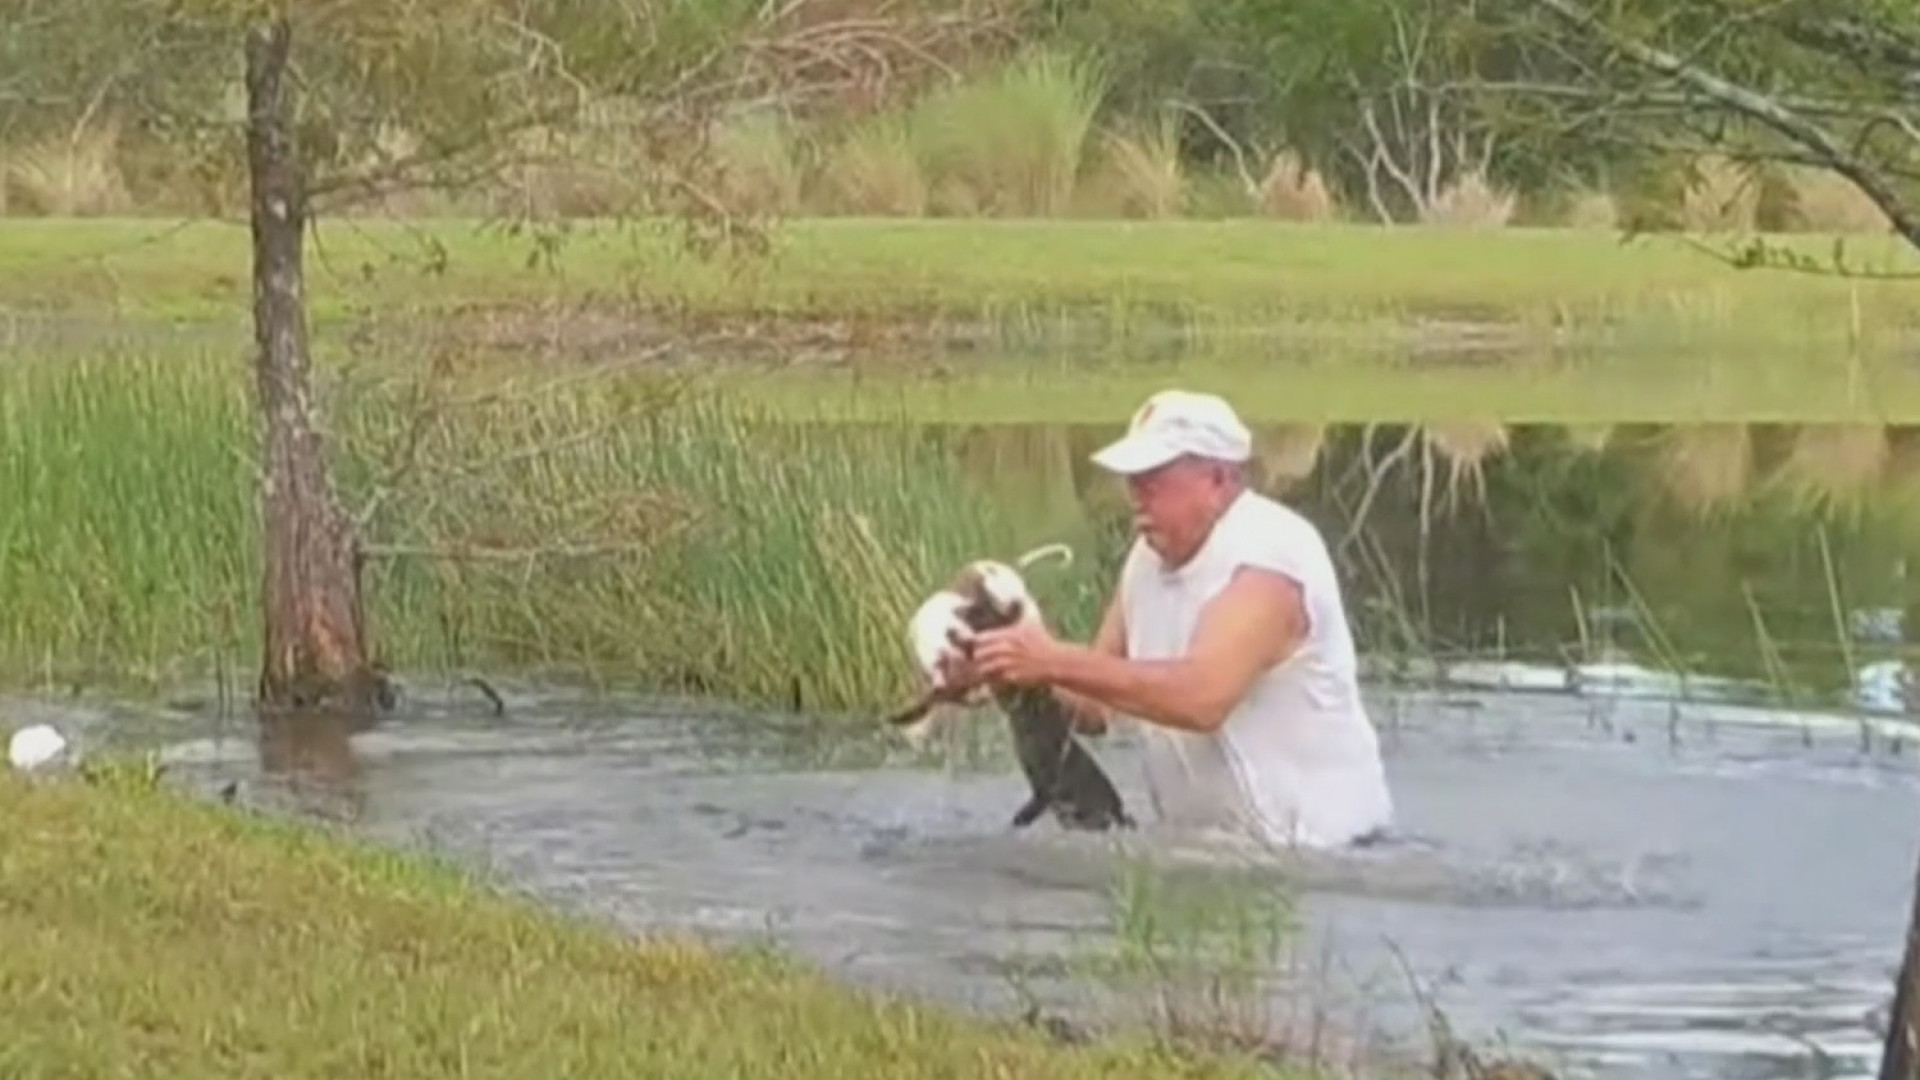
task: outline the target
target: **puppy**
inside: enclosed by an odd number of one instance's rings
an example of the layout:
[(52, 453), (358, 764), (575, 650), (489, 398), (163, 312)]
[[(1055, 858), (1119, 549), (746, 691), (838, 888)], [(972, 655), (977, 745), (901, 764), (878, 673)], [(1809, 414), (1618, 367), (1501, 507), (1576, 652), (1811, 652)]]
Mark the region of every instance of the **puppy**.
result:
[(943, 657), (964, 648), (971, 632), (961, 613), (971, 601), (951, 587), (934, 592), (916, 611), (909, 623), (909, 638), (916, 662), (931, 688), (920, 698), (886, 719), (888, 723), (902, 728), (905, 735), (916, 744), (923, 742), (935, 719), (934, 709), (941, 705), (978, 705), (987, 700), (988, 692), (985, 686), (976, 686), (966, 693), (947, 688), (940, 663)]
[[(1019, 762), (1032, 790), (1031, 798), (1013, 815), (1012, 828), (1024, 828), (1050, 809), (1063, 827), (1094, 831), (1134, 826), (1114, 785), (1091, 755), (1075, 738), (1068, 710), (1047, 687), (1004, 686), (988, 691), (1008, 718)], [(958, 704), (969, 699), (945, 684), (938, 674), (938, 662), (948, 647), (969, 654), (974, 634), (1042, 617), (1020, 574), (1011, 565), (980, 559), (963, 568), (953, 583), (922, 606), (913, 623), (915, 647), (923, 668), (931, 671), (932, 686), (915, 702), (887, 718), (892, 725), (921, 727), (935, 704)]]
[[(953, 583), (928, 597), (909, 620), (909, 640), (917, 663), (931, 689), (920, 698), (886, 719), (888, 723), (901, 727), (911, 742), (921, 743), (932, 726), (935, 708), (944, 705), (981, 705), (989, 698), (989, 690), (981, 685), (964, 694), (947, 690), (940, 664), (943, 657), (964, 650), (974, 631), (962, 614), (969, 605), (978, 603), (983, 588), (989, 588), (998, 596), (1031, 602), (1023, 580), (1015, 569), (991, 560), (979, 560), (965, 567)], [(1066, 544), (1052, 543), (1028, 551), (1015, 561), (1021, 571), (1043, 557), (1053, 557), (1067, 564), (1073, 553)]]

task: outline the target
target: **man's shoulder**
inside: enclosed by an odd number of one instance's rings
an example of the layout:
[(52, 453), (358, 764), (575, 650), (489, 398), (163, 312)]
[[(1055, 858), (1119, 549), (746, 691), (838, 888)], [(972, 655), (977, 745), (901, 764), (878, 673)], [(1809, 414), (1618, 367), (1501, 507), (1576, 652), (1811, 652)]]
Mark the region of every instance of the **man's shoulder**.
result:
[(1266, 540), (1290, 545), (1305, 544), (1310, 547), (1324, 548), (1325, 542), (1319, 527), (1308, 517), (1281, 501), (1249, 488), (1244, 494), (1239, 511), (1238, 527), (1250, 535), (1256, 535)]

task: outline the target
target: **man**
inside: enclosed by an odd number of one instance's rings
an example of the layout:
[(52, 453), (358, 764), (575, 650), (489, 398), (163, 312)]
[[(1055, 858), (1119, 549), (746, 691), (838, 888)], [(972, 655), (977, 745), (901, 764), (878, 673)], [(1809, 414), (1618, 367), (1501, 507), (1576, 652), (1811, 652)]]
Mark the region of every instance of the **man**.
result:
[(1330, 554), (1318, 530), (1300, 514), (1246, 486), (1252, 438), (1229, 404), (1215, 395), (1170, 390), (1154, 395), (1135, 413), (1126, 435), (1093, 455), (1095, 464), (1126, 479), (1137, 534), (1095, 639), (1088, 648), (1057, 640), (1037, 621), (979, 635), (970, 662), (955, 660), (950, 675), (959, 680), (1048, 685), (1074, 708), (1084, 731), (1103, 732), (1111, 715), (1130, 716), (1142, 727), (1147, 783), (1157, 816), (1171, 825), (1239, 830), (1273, 843), (1331, 847), (1372, 839), (1390, 826), (1393, 811), (1374, 729), (1359, 696), (1355, 649)]

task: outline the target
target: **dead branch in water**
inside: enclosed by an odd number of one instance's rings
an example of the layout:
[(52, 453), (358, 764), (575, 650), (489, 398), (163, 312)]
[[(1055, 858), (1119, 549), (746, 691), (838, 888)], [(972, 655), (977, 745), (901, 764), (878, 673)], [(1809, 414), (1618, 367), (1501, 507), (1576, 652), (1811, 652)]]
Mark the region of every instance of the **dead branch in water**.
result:
[(473, 686), (477, 689), (487, 698), (493, 709), (493, 715), (497, 717), (504, 716), (506, 709), (504, 698), (488, 681), (479, 676), (469, 676), (462, 680), (465, 684)]

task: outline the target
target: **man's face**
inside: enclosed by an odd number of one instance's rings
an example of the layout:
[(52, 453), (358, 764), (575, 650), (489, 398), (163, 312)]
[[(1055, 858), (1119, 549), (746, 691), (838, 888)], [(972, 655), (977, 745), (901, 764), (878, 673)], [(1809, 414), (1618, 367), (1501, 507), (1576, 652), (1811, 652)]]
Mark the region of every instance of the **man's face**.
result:
[(1127, 485), (1134, 512), (1133, 523), (1136, 531), (1153, 550), (1170, 563), (1181, 564), (1198, 550), (1217, 512), (1219, 499), (1226, 486), (1222, 466), (1193, 458), (1180, 458), (1163, 466), (1127, 477)]

